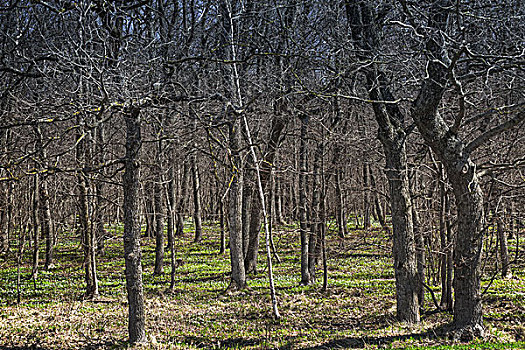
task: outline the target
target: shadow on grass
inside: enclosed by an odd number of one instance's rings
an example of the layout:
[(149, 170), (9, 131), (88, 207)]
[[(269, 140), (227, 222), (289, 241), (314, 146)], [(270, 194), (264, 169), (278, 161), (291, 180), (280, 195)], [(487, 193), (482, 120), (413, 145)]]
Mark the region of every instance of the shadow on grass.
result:
[[(84, 350), (109, 349), (124, 349), (129, 348), (129, 342), (119, 341), (113, 342), (107, 341), (105, 342), (101, 342), (97, 343), (89, 344), (79, 347), (73, 345), (69, 348), (74, 349), (72, 348)], [(0, 349), (5, 350), (47, 350), (52, 349), (47, 347), (43, 347), (33, 344), (34, 345), (21, 346), (17, 346), (7, 347), (0, 345)]]
[(450, 330), (450, 325), (445, 325), (420, 333), (413, 333), (394, 336), (380, 336), (374, 337), (370, 336), (364, 337), (350, 337), (332, 340), (323, 344), (311, 347), (303, 348), (301, 350), (314, 350), (337, 349), (345, 348), (352, 349), (364, 348), (368, 346), (388, 346), (397, 341), (402, 341), (413, 340), (418, 341), (426, 339), (434, 339), (443, 337), (447, 337)]
[(204, 349), (217, 348), (222, 349), (241, 348), (249, 346), (256, 346), (261, 344), (264, 340), (254, 339), (234, 338), (223, 340), (218, 340), (213, 343), (210, 343), (210, 339), (202, 338), (192, 336), (188, 336), (184, 338), (184, 344), (189, 344), (198, 348)]

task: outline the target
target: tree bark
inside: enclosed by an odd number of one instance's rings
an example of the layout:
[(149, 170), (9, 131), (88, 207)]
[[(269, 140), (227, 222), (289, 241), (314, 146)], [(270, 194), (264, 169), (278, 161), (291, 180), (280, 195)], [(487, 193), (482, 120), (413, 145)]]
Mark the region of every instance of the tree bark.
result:
[[(85, 281), (86, 285), (85, 298), (90, 299), (95, 298), (98, 294), (98, 282), (96, 270), (96, 245), (93, 228), (89, 225), (89, 215), (88, 192), (89, 186), (87, 174), (83, 170), (77, 171), (78, 191), (78, 203), (80, 230), (84, 255), (84, 259)], [(90, 138), (82, 133), (84, 128), (80, 128), (77, 137), (76, 158), (78, 166), (82, 168), (86, 167), (88, 158), (86, 140)], [(78, 118), (78, 125), (82, 125), (80, 118)]]
[(499, 241), (501, 265), (502, 265), (501, 269), (502, 277), (505, 278), (511, 278), (512, 274), (510, 269), (509, 254), (508, 248), (507, 233), (505, 227), (504, 221), (504, 217), (498, 215), (497, 222), (497, 230)]
[[(470, 339), (475, 336), (481, 336), (485, 333), (482, 321), (482, 307), (480, 291), (480, 264), (482, 248), (484, 219), (483, 195), (476, 170), (476, 166), (470, 158), (471, 148), (466, 145), (446, 123), (437, 111), (446, 88), (450, 70), (439, 61), (443, 54), (443, 47), (440, 36), (433, 37), (429, 36), (426, 42), (426, 50), (436, 58), (427, 60), (427, 77), (423, 82), (418, 95), (412, 106), (411, 114), (422, 136), (433, 151), (442, 162), (452, 186), (456, 201), (457, 213), (457, 231), (454, 257), (455, 262), (454, 283), (455, 296), (454, 311), (454, 326), (456, 330), (456, 337), (462, 339)], [(450, 1), (443, 0), (435, 3), (431, 8), (430, 27), (441, 29), (445, 28), (448, 22)]]
[(166, 190), (167, 192), (167, 216), (168, 214), (167, 223), (167, 227), (168, 247), (170, 254), (170, 289), (173, 290), (175, 283), (175, 271), (176, 267), (175, 256), (174, 223), (175, 205), (175, 177), (173, 153), (172, 145), (171, 144), (169, 149), (170, 155), (169, 174), (169, 178)]
[(54, 236), (52, 230), (51, 216), (49, 200), (49, 193), (46, 179), (44, 178), (41, 184), (40, 191), (40, 222), (41, 226), (42, 234), (46, 241), (46, 247), (44, 267), (46, 270), (52, 267), (53, 258), (54, 242)]
[(197, 162), (196, 152), (192, 158), (192, 169), (193, 189), (194, 211), (194, 217), (195, 233), (194, 242), (200, 242), (202, 239), (202, 227), (201, 204), (201, 194), (199, 174), (199, 170)]
[(400, 320), (410, 322), (419, 322), (418, 278), (412, 210), (412, 205), (408, 186), (407, 169), (404, 136), (400, 139), (388, 139), (380, 131), (380, 137), (383, 143), (386, 159), (386, 173), (388, 180), (391, 203), (393, 234), (393, 251), (396, 286), (397, 315)]
[(363, 229), (370, 230), (371, 226), (370, 214), (370, 194), (368, 165), (365, 161), (362, 166), (363, 172)]
[[(250, 233), (251, 215), (252, 203), (258, 199), (253, 197), (253, 189), (250, 181), (252, 177), (251, 171), (244, 167), (243, 185), (242, 208), (242, 231), (243, 255), (245, 260), (247, 255), (250, 239)], [(253, 165), (253, 163), (247, 160), (246, 164)], [(245, 264), (245, 270), (247, 267)]]
[(163, 194), (162, 161), (162, 141), (159, 139), (156, 157), (156, 162), (154, 190), (153, 196), (154, 200), (155, 220), (154, 218), (155, 226), (155, 260), (154, 275), (160, 275), (163, 273), (164, 259), (164, 209), (162, 192)]
[(298, 202), (300, 227), (301, 251), (301, 285), (309, 285), (311, 282), (311, 277), (309, 271), (309, 243), (307, 219), (307, 197), (306, 184), (307, 178), (306, 141), (308, 122), (308, 116), (304, 115), (300, 115), (301, 126), (299, 152), (299, 198)]
[(125, 172), (123, 176), (124, 200), (123, 206), (124, 216), (124, 252), (126, 272), (126, 284), (128, 296), (128, 306), (129, 310), (128, 323), (129, 343), (146, 343), (145, 328), (145, 318), (141, 258), (139, 204), (138, 193), (140, 185), (139, 180), (139, 157), (141, 146), (141, 134), (140, 109), (131, 106), (130, 110), (125, 112), (126, 132), (126, 143)]
[(230, 252), (232, 272), (231, 277), (231, 287), (235, 289), (244, 289), (246, 286), (246, 277), (242, 247), (242, 220), (241, 216), (242, 206), (242, 179), (241, 160), (239, 148), (240, 148), (240, 130), (239, 120), (233, 116), (231, 117), (236, 119), (230, 121), (229, 128), (229, 143), (231, 155), (231, 170), (230, 174), (231, 178), (229, 193), (229, 221), (230, 243)]
[(39, 207), (39, 194), (40, 180), (40, 176), (38, 173), (34, 175), (33, 187), (32, 204), (32, 223), (33, 243), (32, 266), (32, 278), (35, 280), (38, 274), (39, 258), (39, 248), (40, 242), (39, 238), (40, 236)]
[[(282, 111), (277, 111), (274, 115), (271, 128), (269, 141), (266, 147), (265, 154), (261, 162), (260, 167), (261, 184), (264, 192), (266, 191), (270, 178), (273, 165), (282, 133), (288, 121), (288, 118), (282, 114)], [(253, 198), (250, 217), (249, 238), (248, 247), (244, 261), (246, 273), (256, 273), (257, 267), (257, 260), (259, 245), (260, 233), (262, 218), (262, 209), (260, 197), (254, 196)]]
[[(104, 254), (105, 244), (107, 233), (104, 226), (105, 222), (104, 213), (104, 203), (105, 205), (104, 195), (105, 189), (104, 182), (100, 179), (103, 175), (104, 169), (99, 169), (98, 180), (95, 185), (96, 199), (95, 222), (95, 227), (96, 231), (95, 236), (97, 244), (97, 249), (100, 254)], [(95, 157), (97, 166), (101, 166), (105, 163), (104, 148), (105, 147), (104, 142), (105, 139), (104, 134), (104, 125), (100, 124), (96, 129), (96, 138), (95, 145), (96, 155)]]
[(176, 236), (181, 237), (184, 235), (184, 214), (185, 208), (186, 198), (188, 194), (189, 170), (189, 166), (187, 161), (184, 161), (181, 187), (180, 196), (177, 207), (176, 212)]
[[(420, 322), (418, 293), (419, 279), (418, 279), (411, 197), (409, 191), (409, 187), (405, 140), (407, 135), (404, 125), (404, 115), (397, 103), (382, 104), (373, 102), (372, 106), (378, 126), (378, 137), (382, 144), (386, 160), (386, 173), (389, 186), (393, 232), (393, 250), (396, 285), (397, 315), (399, 320), (413, 323)], [(381, 29), (375, 21), (375, 17), (370, 4), (362, 2), (353, 1), (346, 3), (346, 12), (352, 31), (352, 36), (364, 52), (358, 55), (363, 59), (371, 59), (379, 45), (379, 33)], [(370, 98), (375, 101), (396, 101), (387, 85), (384, 73), (374, 65), (366, 70), (366, 82)]]

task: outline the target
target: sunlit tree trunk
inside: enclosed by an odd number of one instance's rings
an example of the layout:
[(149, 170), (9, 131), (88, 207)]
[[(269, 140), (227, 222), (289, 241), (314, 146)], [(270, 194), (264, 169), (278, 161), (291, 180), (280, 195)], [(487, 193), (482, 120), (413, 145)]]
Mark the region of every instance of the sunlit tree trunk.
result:
[(145, 317), (142, 274), (140, 238), (139, 193), (140, 182), (139, 184), (139, 158), (141, 147), (141, 134), (140, 109), (131, 106), (130, 110), (125, 112), (124, 116), (126, 124), (126, 155), (124, 160), (125, 170), (123, 177), (124, 199), (123, 207), (124, 215), (124, 248), (126, 283), (128, 298), (128, 331), (130, 343), (146, 343), (145, 328)]

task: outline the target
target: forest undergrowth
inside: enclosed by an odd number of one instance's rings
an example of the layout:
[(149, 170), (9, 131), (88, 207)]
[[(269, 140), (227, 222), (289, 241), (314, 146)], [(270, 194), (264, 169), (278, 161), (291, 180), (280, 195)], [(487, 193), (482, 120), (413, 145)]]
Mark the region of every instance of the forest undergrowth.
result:
[[(318, 268), (316, 285), (300, 286), (299, 261), (300, 257), (299, 232), (293, 225), (274, 229), (274, 240), (282, 262), (273, 264), (281, 317), (280, 321), (272, 319), (265, 258), (263, 251), (259, 254), (259, 273), (249, 277), (247, 290), (236, 292), (227, 291), (229, 280), (229, 253), (218, 255), (219, 232), (216, 224), (206, 223), (203, 242), (192, 243), (192, 227), (189, 221), (185, 237), (176, 238), (176, 257), (181, 265), (177, 267), (175, 289), (170, 292), (169, 255), (165, 256), (165, 274), (153, 277), (155, 243), (153, 238), (142, 238), (144, 281), (146, 301), (148, 349), (325, 349), (349, 348), (513, 349), (525, 348), (525, 264), (519, 259), (512, 265), (513, 275), (512, 279), (502, 279), (493, 273), (494, 261), (487, 261), (483, 283), (486, 338), (466, 344), (455, 343), (447, 336), (446, 327), (452, 319), (451, 313), (437, 310), (431, 294), (427, 292), (421, 324), (415, 325), (401, 323), (395, 320), (394, 280), (391, 255), (391, 242), (387, 234), (378, 228), (368, 231), (351, 229), (344, 241), (331, 233), (327, 238), (328, 289), (322, 292), (322, 265)], [(14, 257), (16, 250), (12, 248), (9, 259), (0, 259), (0, 349), (112, 349), (127, 348), (127, 303), (124, 272), (122, 228), (111, 228), (113, 238), (107, 241), (105, 254), (97, 257), (100, 296), (94, 300), (81, 300), (85, 288), (81, 241), (72, 233), (59, 239), (54, 266), (47, 271), (41, 269), (35, 279), (31, 278), (30, 248), (18, 270)], [(439, 301), (440, 289), (437, 281), (428, 280), (429, 286)], [(510, 250), (515, 251), (515, 240), (510, 240)], [(17, 289), (18, 272), (21, 281)]]

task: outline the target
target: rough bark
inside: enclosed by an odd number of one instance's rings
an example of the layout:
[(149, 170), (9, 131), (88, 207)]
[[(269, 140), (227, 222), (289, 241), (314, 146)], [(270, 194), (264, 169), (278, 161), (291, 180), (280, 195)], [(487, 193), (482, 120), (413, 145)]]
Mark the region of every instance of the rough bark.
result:
[(381, 137), (386, 158), (386, 174), (388, 179), (391, 205), (393, 233), (393, 251), (396, 286), (397, 315), (400, 320), (410, 322), (419, 322), (418, 280), (417, 269), (417, 262), (415, 252), (415, 240), (413, 224), (412, 205), (409, 191), (406, 164), (406, 157), (404, 140), (391, 140)]
[(126, 281), (129, 313), (128, 320), (128, 330), (130, 343), (146, 343), (145, 328), (145, 319), (142, 274), (140, 238), (139, 197), (138, 199), (139, 183), (139, 155), (141, 147), (141, 126), (139, 118), (140, 110), (132, 107), (129, 111), (125, 113), (126, 129), (126, 143), (125, 170), (123, 177), (124, 199), (123, 207), (124, 215), (124, 249)]
[[(412, 106), (412, 116), (422, 136), (433, 151), (442, 162), (447, 174), (455, 196), (457, 209), (457, 232), (454, 256), (455, 260), (454, 283), (455, 296), (454, 311), (454, 326), (456, 330), (456, 337), (466, 339), (483, 335), (484, 331), (482, 320), (482, 307), (480, 291), (480, 263), (482, 248), (484, 218), (483, 195), (475, 165), (470, 156), (473, 149), (466, 145), (456, 134), (455, 130), (449, 128), (438, 112), (438, 108), (446, 88), (449, 74), (449, 69), (436, 58), (447, 60), (443, 56), (443, 46), (440, 37), (429, 35), (426, 42), (426, 50), (434, 57), (427, 62), (427, 77), (423, 82), (418, 95)], [(432, 8), (429, 24), (431, 28), (442, 29), (447, 26), (450, 1), (443, 0), (436, 2)]]
[[(378, 137), (382, 144), (386, 160), (386, 167), (385, 171), (388, 179), (391, 206), (393, 233), (393, 251), (396, 286), (397, 316), (399, 320), (409, 322), (419, 322), (420, 318), (419, 312), (417, 264), (411, 200), (409, 188), (405, 141), (407, 136), (404, 125), (404, 115), (397, 103), (382, 104), (377, 102), (372, 105), (378, 126)], [(359, 56), (363, 59), (371, 59), (380, 44), (379, 39), (380, 28), (377, 24), (370, 3), (350, 1), (346, 3), (347, 16), (352, 30), (352, 37), (363, 51)], [(375, 101), (396, 101), (387, 85), (385, 75), (375, 66), (371, 66), (366, 72), (366, 82), (370, 98)]]
[(229, 143), (231, 155), (231, 170), (230, 174), (231, 178), (229, 192), (229, 209), (228, 207), (230, 242), (230, 252), (232, 272), (231, 277), (231, 287), (237, 289), (244, 289), (246, 286), (246, 277), (242, 247), (242, 220), (241, 216), (242, 206), (242, 179), (241, 160), (239, 148), (240, 148), (240, 126), (238, 120), (232, 120), (229, 125)]

